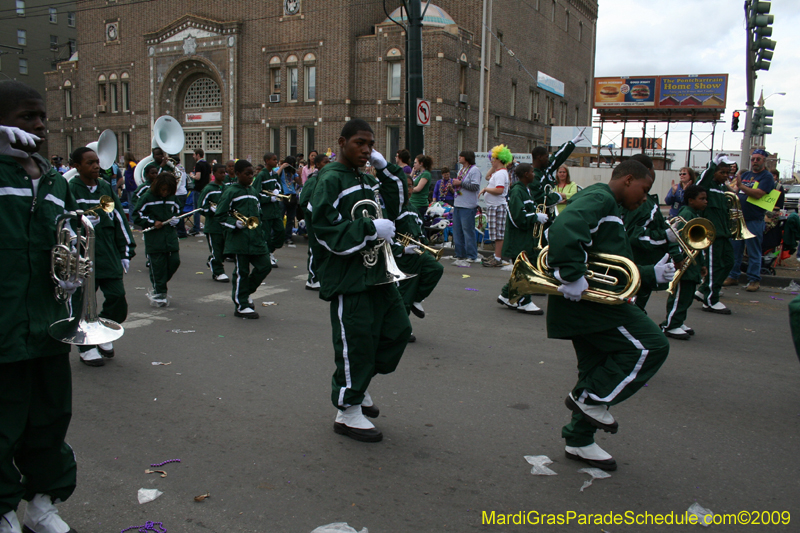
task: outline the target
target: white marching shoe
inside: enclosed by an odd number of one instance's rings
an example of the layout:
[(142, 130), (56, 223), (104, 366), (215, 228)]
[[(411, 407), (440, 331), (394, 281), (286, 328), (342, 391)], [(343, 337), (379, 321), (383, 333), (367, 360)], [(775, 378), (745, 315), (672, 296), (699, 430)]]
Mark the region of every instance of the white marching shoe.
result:
[(413, 302), (411, 308), (411, 312), (416, 316), (421, 319), (425, 317), (425, 312), (422, 306), (421, 302)]
[(517, 308), (518, 312), (522, 312), (527, 314), (536, 315), (543, 315), (544, 311), (537, 306), (531, 301), (527, 304), (523, 306), (518, 306)]
[(24, 529), (22, 533), (76, 533), (61, 518), (55, 505), (53, 504), (50, 496), (43, 494), (36, 494), (33, 499), (28, 502), (25, 516), (23, 520)]
[(334, 431), (338, 434), (344, 435), (356, 440), (364, 442), (379, 442), (382, 438), (382, 433), (362, 414), (362, 405), (354, 405), (342, 410), (338, 410), (334, 425)]
[(274, 253), (270, 253), (270, 258), (271, 266), (272, 268), (276, 268), (278, 267), (278, 263), (276, 257), (275, 259)]
[(15, 511), (12, 510), (5, 514), (0, 517), (0, 533), (22, 533), (22, 529)]
[(613, 471), (617, 469), (617, 465), (613, 457), (595, 443), (582, 447), (577, 447), (565, 446), (565, 456), (570, 459), (580, 461), (605, 471)]
[(509, 299), (501, 295), (500, 294), (497, 298), (497, 302), (502, 305), (504, 305), (512, 309), (516, 309), (519, 307), (517, 303), (511, 303)]
[(681, 327), (677, 327), (669, 330), (665, 330), (665, 335), (668, 337), (677, 339), (682, 340), (690, 340), (690, 334)]
[(592, 405), (586, 404), (575, 399), (570, 392), (565, 400), (565, 405), (571, 410), (576, 413), (581, 413), (584, 419), (592, 425), (607, 432), (614, 433), (618, 432), (618, 424), (608, 410), (607, 405)]
[(103, 357), (97, 347), (93, 347), (93, 348), (85, 352), (80, 353), (80, 359), (82, 363), (86, 365), (95, 367), (104, 366), (104, 362)]

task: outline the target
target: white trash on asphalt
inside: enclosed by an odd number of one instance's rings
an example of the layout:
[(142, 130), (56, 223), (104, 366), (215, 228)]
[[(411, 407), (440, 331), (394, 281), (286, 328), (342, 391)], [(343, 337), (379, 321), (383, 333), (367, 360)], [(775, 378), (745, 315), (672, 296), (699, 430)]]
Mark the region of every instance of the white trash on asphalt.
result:
[(140, 504), (148, 503), (156, 499), (164, 493), (156, 489), (147, 489), (141, 488), (138, 492), (138, 500)]
[(545, 466), (553, 463), (547, 456), (541, 455), (539, 456), (524, 456), (525, 460), (532, 465), (531, 474), (536, 475), (551, 476), (558, 474)]
[[(695, 502), (688, 508), (687, 513), (689, 516), (693, 515), (697, 517), (698, 521), (697, 523), (704, 527), (708, 527), (713, 521), (713, 514), (711, 510), (704, 508)], [(709, 518), (705, 518), (707, 515)]]
[(317, 527), (310, 533), (368, 533), (368, 529), (366, 527), (359, 531), (357, 531), (346, 523), (339, 522), (337, 523), (333, 523)]
[(590, 475), (592, 479), (585, 481), (580, 489), (580, 492), (592, 485), (595, 479), (603, 479), (611, 477), (611, 475), (604, 471), (600, 469), (596, 468), (584, 468), (577, 471), (580, 473), (585, 473)]
[(798, 285), (793, 279), (786, 288), (781, 289), (782, 291), (787, 292), (791, 292), (796, 293), (800, 292), (800, 285)]

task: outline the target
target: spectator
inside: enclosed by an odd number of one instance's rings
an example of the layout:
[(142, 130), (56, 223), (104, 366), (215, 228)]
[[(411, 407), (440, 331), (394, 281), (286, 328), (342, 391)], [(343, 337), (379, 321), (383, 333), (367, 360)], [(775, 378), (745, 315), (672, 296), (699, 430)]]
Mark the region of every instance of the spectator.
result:
[(498, 145), (491, 150), (491, 168), (488, 185), (480, 191), (478, 197), (487, 192), (485, 199), (487, 210), (487, 222), (490, 238), (494, 243), (495, 251), (493, 257), (483, 261), (483, 266), (490, 267), (500, 267), (509, 263), (502, 260), (502, 248), (504, 239), (507, 208), (507, 195), (510, 179), (506, 166), (510, 163), (512, 158), (510, 150), (504, 145)]
[(69, 170), (69, 167), (63, 163), (63, 157), (56, 155), (52, 155), (51, 160), (52, 166), (59, 172), (63, 174)]
[(665, 204), (670, 205), (669, 216), (671, 218), (677, 216), (683, 204), (683, 194), (686, 188), (696, 183), (696, 174), (694, 170), (688, 167), (682, 167), (679, 172), (679, 183), (672, 182), (671, 188), (665, 198)]
[(475, 234), (475, 219), (478, 202), (478, 194), (482, 178), (481, 172), (475, 164), (475, 153), (469, 149), (459, 153), (459, 161), (461, 168), (453, 182), (455, 193), (453, 216), (453, 236), (456, 265), (466, 265), (470, 262), (479, 262), (477, 250), (477, 240)]
[(431, 177), (432, 160), (428, 155), (420, 154), (415, 159), (411, 178), (412, 177), (414, 186), (410, 200), (411, 207), (418, 213), (420, 220), (423, 220), (428, 208), (429, 196)]
[(302, 184), (304, 185), (311, 174), (316, 171), (315, 164), (315, 160), (318, 153), (316, 150), (311, 150), (309, 153), (308, 163), (302, 168), (301, 175)]
[(441, 171), (442, 175), (441, 179), (437, 181), (433, 190), (433, 200), (436, 201), (445, 203), (452, 206), (454, 201), (455, 193), (450, 175), (450, 171), (448, 167), (442, 167)]
[(134, 177), (137, 161), (131, 151), (124, 153), (124, 176), (125, 184), (123, 197), (123, 201), (126, 202), (128, 207), (127, 212), (129, 219), (130, 217), (130, 212), (135, 208), (133, 194), (137, 187), (137, 185)]
[(577, 191), (577, 184), (572, 183), (567, 165), (561, 165), (558, 169), (556, 175), (556, 184), (555, 191), (561, 195), (562, 199), (558, 204), (566, 204), (568, 199), (574, 195)]
[(298, 196), (297, 194), (298, 186), (302, 184), (300, 177), (296, 171), (296, 159), (292, 156), (287, 156), (279, 169), (279, 180), (282, 189), (281, 193), (291, 197), (287, 200), (283, 200), (284, 214), (286, 218), (285, 233), (285, 244), (291, 247), (295, 246), (292, 239), (293, 230), (295, 226), (296, 211), (298, 202)]
[[(193, 205), (198, 207), (204, 187), (209, 183), (211, 175), (211, 166), (205, 161), (203, 149), (199, 148), (194, 150), (193, 157), (195, 161), (194, 171), (191, 176), (194, 180), (194, 187), (192, 193)], [(201, 213), (198, 212), (193, 215), (193, 226), (189, 234), (194, 236), (199, 234)]]
[(396, 163), (402, 168), (404, 173), (408, 176), (410, 176), (412, 172), (412, 169), (410, 165), (411, 157), (410, 152), (406, 149), (402, 149), (397, 151), (396, 158)]
[[(174, 163), (175, 171), (175, 176), (177, 180), (176, 198), (179, 204), (179, 213), (183, 214), (187, 199), (188, 194), (187, 185), (187, 180), (188, 176), (184, 167), (180, 163), (176, 162)], [(185, 218), (180, 218), (175, 226), (178, 239), (185, 239), (188, 237), (185, 225)]]

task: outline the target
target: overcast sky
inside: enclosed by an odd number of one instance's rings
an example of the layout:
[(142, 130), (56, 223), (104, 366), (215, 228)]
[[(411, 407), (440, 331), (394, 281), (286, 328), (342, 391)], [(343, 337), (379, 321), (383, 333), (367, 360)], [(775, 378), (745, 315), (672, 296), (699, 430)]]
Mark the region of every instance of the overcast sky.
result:
[[(599, 0), (596, 70), (596, 77), (621, 76), (707, 74), (729, 73), (727, 108), (716, 131), (715, 149), (739, 150), (743, 134), (730, 131), (731, 115), (735, 109), (744, 110), (746, 101), (745, 70), (745, 30), (744, 0), (671, 0), (667, 2), (653, 2), (649, 0)], [(767, 150), (778, 153), (780, 160), (778, 167), (782, 174), (789, 175), (797, 136), (800, 136), (800, 8), (800, 0), (774, 0), (769, 13), (775, 16), (772, 39), (777, 42), (770, 71), (759, 71), (756, 83), (756, 101), (762, 88), (765, 96), (778, 92), (785, 92), (787, 96), (775, 95), (768, 98), (765, 107), (774, 110), (773, 133), (766, 138)], [(669, 149), (688, 149), (689, 133), (676, 133), (677, 126), (670, 126)], [(664, 125), (657, 127), (657, 136), (663, 136)], [(744, 129), (744, 115), (740, 120), (740, 131)], [(710, 131), (711, 124), (699, 126)], [(614, 142), (604, 135), (604, 143)], [(648, 126), (648, 136), (652, 135), (652, 126)], [(794, 169), (800, 172), (800, 160)], [(720, 144), (724, 130), (724, 147)]]

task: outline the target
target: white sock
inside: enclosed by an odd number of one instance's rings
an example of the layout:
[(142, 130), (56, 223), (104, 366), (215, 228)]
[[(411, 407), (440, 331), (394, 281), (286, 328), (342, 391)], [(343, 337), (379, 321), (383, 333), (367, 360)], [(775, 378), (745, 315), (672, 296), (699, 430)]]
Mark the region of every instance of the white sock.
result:
[(494, 258), (499, 262), (503, 260), (499, 257), (495, 255), (494, 254)]

